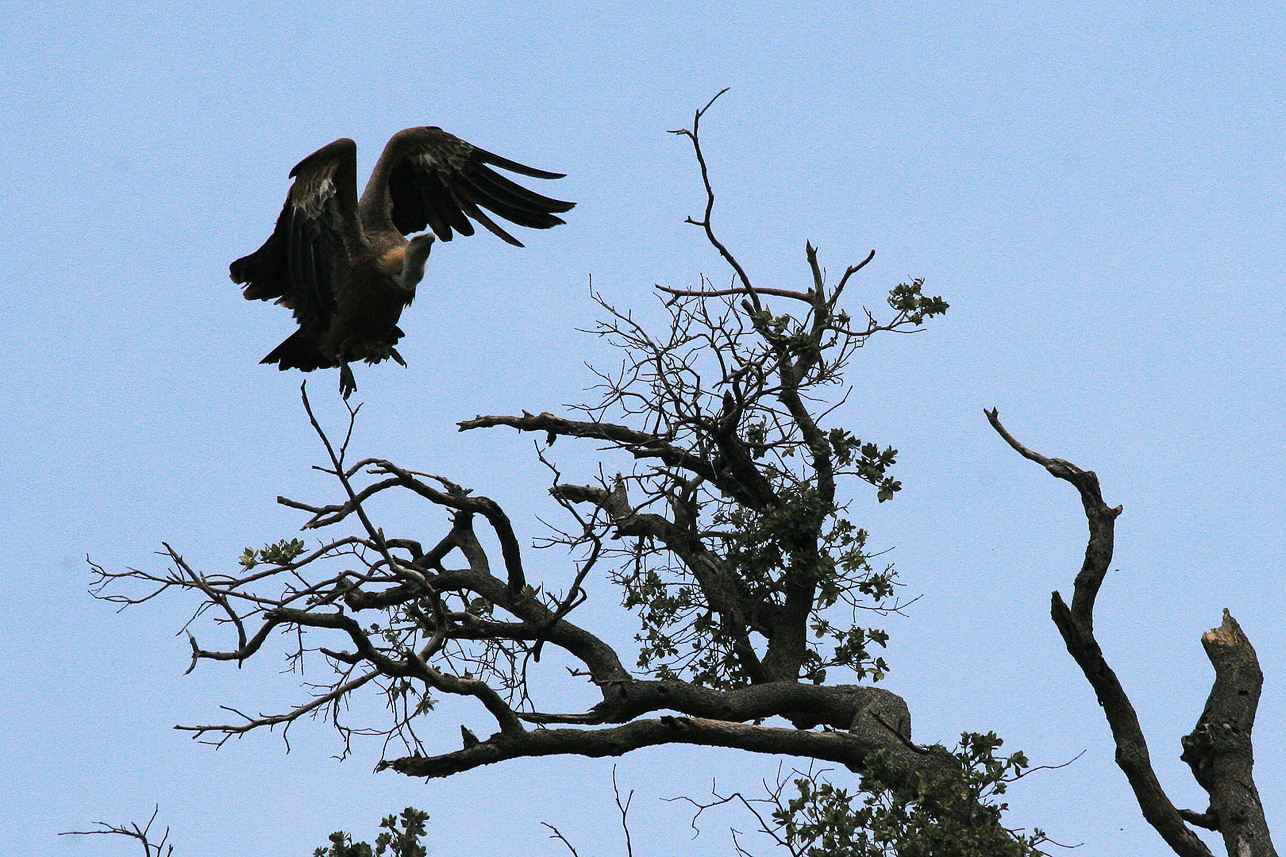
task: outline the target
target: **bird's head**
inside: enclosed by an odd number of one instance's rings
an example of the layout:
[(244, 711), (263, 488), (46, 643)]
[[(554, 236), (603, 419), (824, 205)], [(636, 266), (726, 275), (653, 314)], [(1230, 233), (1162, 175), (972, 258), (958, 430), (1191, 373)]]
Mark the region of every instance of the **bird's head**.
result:
[(425, 263), (430, 253), (435, 237), (432, 233), (423, 233), (412, 237), (405, 251), (403, 259), (403, 269), (399, 282), (406, 291), (414, 291), (423, 276)]

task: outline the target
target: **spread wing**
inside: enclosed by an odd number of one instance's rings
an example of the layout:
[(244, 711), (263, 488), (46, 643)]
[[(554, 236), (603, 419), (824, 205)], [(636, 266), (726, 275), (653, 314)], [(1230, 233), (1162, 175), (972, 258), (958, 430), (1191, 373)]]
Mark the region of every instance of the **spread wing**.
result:
[(346, 137), (329, 144), (301, 161), (289, 173), (294, 180), (272, 235), (255, 253), (232, 262), (229, 271), (234, 282), (245, 285), (244, 298), (252, 300), (275, 300), (292, 309), (302, 328), (309, 331), (324, 326), (335, 307), (334, 287), (346, 273), (352, 257), (362, 245), (362, 231), (357, 216), (356, 177), (356, 144)]
[(533, 192), (495, 171), (493, 167), (540, 179), (561, 179), (562, 174), (535, 169), (487, 152), (436, 127), (419, 127), (398, 132), (386, 145), (361, 200), (362, 224), (369, 232), (390, 225), (404, 235), (429, 229), (441, 240), (450, 241), (455, 231), (466, 236), (474, 234), (473, 220), (513, 246), (524, 246), (483, 211), (521, 226), (542, 229), (565, 223), (557, 214), (570, 210), (575, 204), (554, 199)]

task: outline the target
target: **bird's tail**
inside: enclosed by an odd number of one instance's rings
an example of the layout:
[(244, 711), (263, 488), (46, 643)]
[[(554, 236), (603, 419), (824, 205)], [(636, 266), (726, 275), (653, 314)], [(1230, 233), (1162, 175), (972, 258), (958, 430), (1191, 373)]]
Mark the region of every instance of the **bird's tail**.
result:
[(288, 337), (262, 360), (262, 364), (278, 364), (280, 370), (295, 368), (307, 372), (320, 368), (335, 365), (319, 352), (314, 341), (301, 330)]

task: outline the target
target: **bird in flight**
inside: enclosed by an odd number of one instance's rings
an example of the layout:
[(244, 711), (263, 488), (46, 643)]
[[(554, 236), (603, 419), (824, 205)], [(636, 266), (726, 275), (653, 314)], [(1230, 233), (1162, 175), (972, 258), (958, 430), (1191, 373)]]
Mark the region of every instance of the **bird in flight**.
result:
[(349, 138), (338, 139), (303, 159), (288, 175), (294, 179), (272, 236), (255, 252), (232, 263), (229, 272), (248, 300), (273, 300), (291, 309), (300, 328), (260, 362), (304, 371), (340, 367), (340, 390), (345, 399), (357, 388), (349, 363), (358, 359), (374, 364), (390, 357), (406, 366), (395, 346), (404, 333), (397, 325), (402, 309), (412, 302), (435, 238), (449, 242), (455, 232), (472, 236), (475, 221), (511, 245), (524, 246), (482, 210), (520, 226), (545, 229), (565, 222), (558, 216), (575, 205), (535, 193), (495, 171), (493, 167), (534, 178), (557, 179), (563, 175), (531, 168), (480, 149), (436, 127), (416, 127), (397, 132), (386, 145), (359, 200), (357, 193), (356, 144)]

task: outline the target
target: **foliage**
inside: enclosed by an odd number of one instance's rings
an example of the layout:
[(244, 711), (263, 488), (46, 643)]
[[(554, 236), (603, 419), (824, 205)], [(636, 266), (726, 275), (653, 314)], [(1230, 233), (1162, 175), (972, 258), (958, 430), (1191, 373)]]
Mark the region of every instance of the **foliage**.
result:
[(429, 817), (428, 813), (408, 806), (399, 816), (391, 815), (384, 818), (378, 825), (386, 830), (377, 836), (374, 849), (366, 842), (353, 843), (351, 835), (342, 831), (333, 832), (329, 837), (330, 845), (316, 848), (312, 857), (384, 857), (427, 857), (427, 848), (420, 842), (426, 831), (426, 823)]
[(882, 752), (874, 755), (854, 793), (817, 777), (804, 775), (794, 781), (799, 795), (778, 805), (773, 816), (789, 849), (801, 857), (1027, 857), (1042, 855), (1038, 846), (1048, 840), (1039, 828), (1029, 835), (1007, 831), (999, 821), (1007, 806), (992, 799), (1006, 791), (1007, 783), (1022, 776), (1029, 763), (1022, 752), (999, 758), (995, 753), (1004, 742), (994, 734), (964, 733), (954, 754), (959, 764), (954, 775), (928, 780)]
[(291, 540), (282, 539), (275, 543), (267, 545), (257, 550), (250, 547), (246, 547), (238, 562), (247, 572), (262, 563), (283, 567), (287, 566), (306, 552), (303, 540), (296, 538)]

